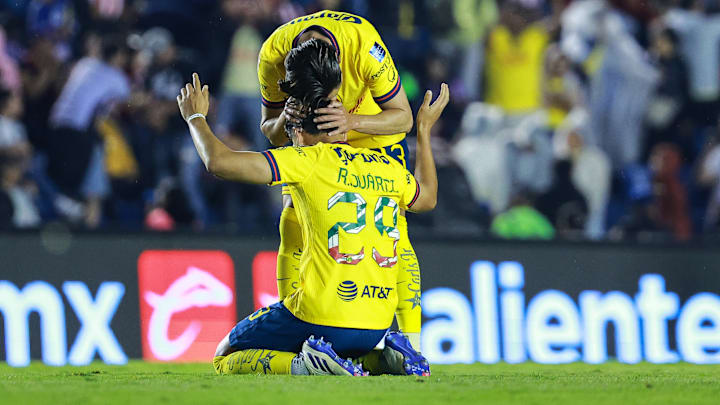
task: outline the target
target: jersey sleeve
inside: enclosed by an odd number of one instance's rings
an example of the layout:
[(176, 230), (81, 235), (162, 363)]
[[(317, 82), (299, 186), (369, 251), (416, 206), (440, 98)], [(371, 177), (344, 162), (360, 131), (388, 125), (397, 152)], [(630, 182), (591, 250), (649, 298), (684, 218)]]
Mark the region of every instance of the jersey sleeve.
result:
[(373, 100), (379, 105), (387, 102), (395, 97), (398, 93), (401, 87), (401, 81), (397, 69), (387, 48), (374, 28), (370, 28), (367, 34), (370, 39), (365, 41), (359, 57), (360, 72), (363, 76), (364, 81), (368, 84)]
[(273, 49), (271, 42), (271, 37), (263, 45), (260, 52), (258, 63), (258, 78), (260, 86), (262, 104), (268, 108), (279, 109), (284, 107), (286, 96), (280, 89), (278, 85), (278, 81), (284, 78), (279, 67), (283, 62), (282, 58), (278, 58)]
[(312, 147), (293, 147), (288, 147), (273, 149), (262, 152), (271, 168), (272, 178), (270, 185), (285, 184), (295, 184), (304, 182), (314, 170), (319, 154), (318, 148)]
[(400, 203), (401, 208), (412, 211), (412, 206), (417, 200), (419, 196), (420, 192), (420, 188), (419, 184), (414, 177), (409, 171), (405, 170), (405, 179), (402, 183), (403, 186), (401, 190)]

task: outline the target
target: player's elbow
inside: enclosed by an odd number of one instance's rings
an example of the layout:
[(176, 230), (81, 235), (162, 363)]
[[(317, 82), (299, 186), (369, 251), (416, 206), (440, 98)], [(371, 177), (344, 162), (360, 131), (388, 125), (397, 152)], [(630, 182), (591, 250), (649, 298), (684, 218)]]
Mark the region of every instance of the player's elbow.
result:
[(414, 124), (412, 112), (409, 110), (403, 110), (404, 112), (401, 123), (402, 127), (400, 132), (406, 133), (410, 132)]
[(434, 210), (437, 204), (437, 195), (432, 196), (428, 195), (427, 196), (423, 196), (416, 201), (411, 208), (412, 212), (420, 213)]
[(221, 170), (221, 165), (217, 162), (217, 158), (208, 158), (204, 160), (204, 164), (207, 172), (214, 175), (218, 176), (218, 172)]
[(222, 161), (225, 160), (216, 154), (210, 156), (204, 160), (205, 167), (208, 173), (220, 178), (225, 178), (227, 173), (226, 172), (226, 164)]

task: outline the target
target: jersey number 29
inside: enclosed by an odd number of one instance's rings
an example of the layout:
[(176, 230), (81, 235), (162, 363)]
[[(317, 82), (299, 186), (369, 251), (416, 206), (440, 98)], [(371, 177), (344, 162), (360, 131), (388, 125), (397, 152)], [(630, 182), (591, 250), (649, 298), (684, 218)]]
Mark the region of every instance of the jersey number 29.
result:
[[(339, 231), (341, 227), (347, 234), (358, 234), (363, 230), (368, 222), (366, 211), (367, 203), (359, 193), (347, 192), (338, 192), (328, 200), (328, 210), (341, 202), (356, 204), (357, 222), (338, 222), (328, 230), (328, 253), (337, 263), (355, 265), (365, 258), (364, 247), (357, 253), (341, 253), (339, 247)], [(400, 234), (397, 225), (398, 203), (389, 197), (380, 197), (375, 205), (374, 214), (374, 223), (381, 236), (386, 234), (393, 239), (393, 257), (384, 257), (373, 247), (373, 258), (380, 267), (389, 268), (394, 266), (397, 261), (396, 249)], [(392, 208), (392, 226), (385, 226), (383, 220), (385, 207)]]

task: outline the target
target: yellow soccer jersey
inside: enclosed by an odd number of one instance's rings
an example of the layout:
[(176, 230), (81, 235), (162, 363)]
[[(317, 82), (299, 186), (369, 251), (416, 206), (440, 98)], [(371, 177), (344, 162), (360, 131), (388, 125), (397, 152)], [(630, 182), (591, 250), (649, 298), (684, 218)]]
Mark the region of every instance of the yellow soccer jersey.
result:
[(272, 185), (287, 183), (291, 190), (302, 228), (304, 249), (300, 264), (300, 281), (298, 289), (284, 300), (284, 304), (295, 316), (304, 321), (320, 325), (364, 329), (384, 329), (391, 325), (397, 302), (396, 286), (398, 269), (396, 248), (400, 235), (397, 225), (399, 208), (409, 209), (418, 197), (419, 186), (413, 175), (399, 163), (382, 153), (363, 148), (355, 148), (345, 143), (326, 144), (322, 143), (309, 147), (286, 147), (263, 152), (271, 167), (273, 175)]
[[(348, 13), (325, 10), (317, 13), (295, 19), (277, 28), (265, 42), (261, 48), (258, 65), (258, 73), (263, 104), (270, 108), (282, 108), (287, 97), (280, 89), (277, 82), (285, 77), (284, 61), (287, 54), (297, 43), (297, 39), (308, 27), (319, 26), (331, 40), (338, 51), (342, 77), (342, 82), (338, 95), (344, 106), (349, 112), (364, 115), (374, 115), (381, 112), (379, 105), (389, 101), (398, 94), (401, 84), (397, 70), (387, 49), (375, 28), (364, 18)], [(377, 136), (351, 131), (347, 134), (349, 143), (357, 147), (377, 148), (391, 145), (400, 141), (405, 137), (404, 133)]]

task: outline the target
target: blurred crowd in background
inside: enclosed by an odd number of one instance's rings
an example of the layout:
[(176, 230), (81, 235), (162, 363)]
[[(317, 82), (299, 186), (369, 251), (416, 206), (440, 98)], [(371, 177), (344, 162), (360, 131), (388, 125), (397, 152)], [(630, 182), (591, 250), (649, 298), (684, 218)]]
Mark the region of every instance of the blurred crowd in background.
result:
[(231, 148), (261, 150), (269, 147), (260, 130), (260, 102), (256, 68), (261, 43), (276, 27), (293, 18), (328, 8), (364, 16), (378, 29), (396, 63), (410, 102), (416, 111), (425, 88), (437, 90), (441, 82), (450, 83), (452, 99), (433, 136), (440, 186), (438, 209), (431, 214), (411, 217), (413, 228), (441, 236), (592, 240), (686, 241), (717, 234), (720, 217), (720, 0), (57, 0), (0, 0), (0, 228), (23, 229), (58, 221), (80, 228), (119, 230), (200, 230), (248, 234), (275, 234), (280, 207), (279, 189), (222, 182), (206, 173), (175, 105), (177, 92), (195, 70), (209, 84), (213, 97), (210, 123), (217, 133)]

